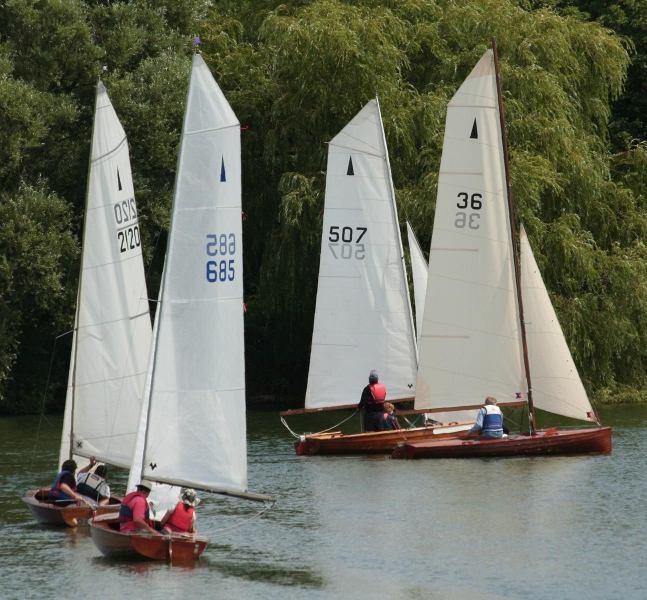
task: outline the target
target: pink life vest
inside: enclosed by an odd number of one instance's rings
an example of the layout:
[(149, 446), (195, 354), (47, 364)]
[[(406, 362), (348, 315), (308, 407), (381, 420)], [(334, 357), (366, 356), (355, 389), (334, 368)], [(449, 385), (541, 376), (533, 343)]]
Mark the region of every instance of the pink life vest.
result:
[(383, 384), (379, 383), (370, 384), (370, 388), (372, 399), (371, 403), (375, 404), (379, 404), (383, 403), (386, 399), (386, 388)]
[(188, 506), (181, 502), (179, 502), (176, 506), (171, 516), (165, 526), (175, 532), (187, 532), (192, 528), (195, 509), (194, 507)]

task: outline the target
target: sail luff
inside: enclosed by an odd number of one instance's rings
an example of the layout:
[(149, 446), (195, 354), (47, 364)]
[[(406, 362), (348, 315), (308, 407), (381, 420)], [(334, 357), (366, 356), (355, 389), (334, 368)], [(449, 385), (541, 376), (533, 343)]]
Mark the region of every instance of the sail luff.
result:
[(415, 305), (415, 316), (417, 343), (419, 343), (422, 328), (425, 300), (425, 295), (427, 284), (427, 275), (428, 265), (414, 232), (409, 222), (406, 222), (411, 263), (412, 268)]
[(505, 109), (503, 100), (500, 71), (496, 39), (492, 37), (492, 47), (495, 68), (498, 106), (500, 121), (500, 128), (502, 140), (505, 171), (505, 180), (507, 197), (513, 260), (515, 275), (515, 280), (518, 314), (522, 345), (524, 369), (527, 385), (527, 397), (529, 417), (529, 423), (531, 434), (536, 430), (536, 418), (533, 404), (530, 365), (524, 318), (523, 301), (521, 289), (521, 279), (519, 255), (519, 238), (516, 225), (514, 201), (510, 181), (509, 168), (507, 128), (505, 122)]
[(393, 223), (396, 235), (400, 255), (401, 277), (401, 282), (403, 285), (402, 293), (406, 300), (409, 318), (410, 332), (411, 348), (415, 357), (416, 366), (418, 363), (418, 349), (414, 324), (413, 314), (408, 282), (408, 278), (405, 259), (399, 222), (395, 190), (392, 174), (387, 142), (383, 123), (379, 99), (376, 95), (376, 101), (378, 116), (378, 120), (382, 136), (390, 191), (391, 206), (393, 213)]

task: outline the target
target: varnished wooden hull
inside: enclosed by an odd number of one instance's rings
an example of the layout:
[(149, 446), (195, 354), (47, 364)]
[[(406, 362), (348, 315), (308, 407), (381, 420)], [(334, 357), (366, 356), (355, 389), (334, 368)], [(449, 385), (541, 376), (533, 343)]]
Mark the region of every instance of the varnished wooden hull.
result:
[(425, 427), (354, 434), (344, 434), (338, 431), (319, 434), (303, 435), (295, 444), (296, 455), (328, 455), (351, 454), (390, 453), (401, 443), (456, 436), (458, 431), (468, 428), (472, 423), (443, 427)]
[(119, 509), (120, 499), (114, 498), (110, 498), (110, 505), (93, 508), (84, 504), (79, 504), (75, 503), (67, 506), (62, 506), (46, 501), (50, 490), (47, 488), (33, 490), (29, 490), (22, 499), (38, 522), (42, 524), (73, 527), (86, 525), (88, 520), (97, 512), (111, 512)]
[(460, 437), (400, 444), (391, 455), (395, 458), (454, 458), (556, 455), (594, 453), (610, 453), (612, 449), (612, 433), (610, 427), (569, 430), (561, 430), (554, 428), (539, 431), (534, 435), (514, 435), (501, 439), (485, 439)]
[(182, 536), (177, 534), (160, 536), (156, 536), (140, 533), (123, 533), (118, 530), (118, 519), (107, 515), (94, 518), (89, 521), (90, 533), (93, 541), (102, 554), (108, 557), (132, 560), (165, 560), (173, 562), (192, 562), (198, 559), (205, 549), (208, 543), (208, 539), (197, 536)]

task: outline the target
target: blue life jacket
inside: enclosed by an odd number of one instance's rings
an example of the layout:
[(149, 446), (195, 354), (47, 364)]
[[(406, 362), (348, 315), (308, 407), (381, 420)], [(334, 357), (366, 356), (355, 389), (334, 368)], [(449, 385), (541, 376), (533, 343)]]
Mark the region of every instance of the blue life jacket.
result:
[(483, 425), (481, 431), (484, 432), (499, 432), (503, 433), (503, 416), (499, 407), (495, 405), (486, 405), (482, 408), (485, 410), (485, 414), (483, 418)]
[(55, 499), (66, 500), (72, 500), (72, 497), (60, 489), (62, 476), (66, 474), (74, 475), (68, 471), (61, 471), (57, 475), (53, 484), (50, 490), (49, 495)]

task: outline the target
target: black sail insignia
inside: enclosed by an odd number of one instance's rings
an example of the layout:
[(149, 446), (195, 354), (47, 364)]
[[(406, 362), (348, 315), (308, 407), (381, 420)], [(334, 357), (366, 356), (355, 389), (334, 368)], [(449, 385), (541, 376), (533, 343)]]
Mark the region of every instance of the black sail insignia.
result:
[(475, 117), (471, 132), (470, 137), (470, 139), (478, 139), (478, 131), (476, 118)]
[(352, 157), (349, 157), (349, 161), (347, 171), (347, 175), (351, 176), (354, 175), (354, 170), (352, 161)]

